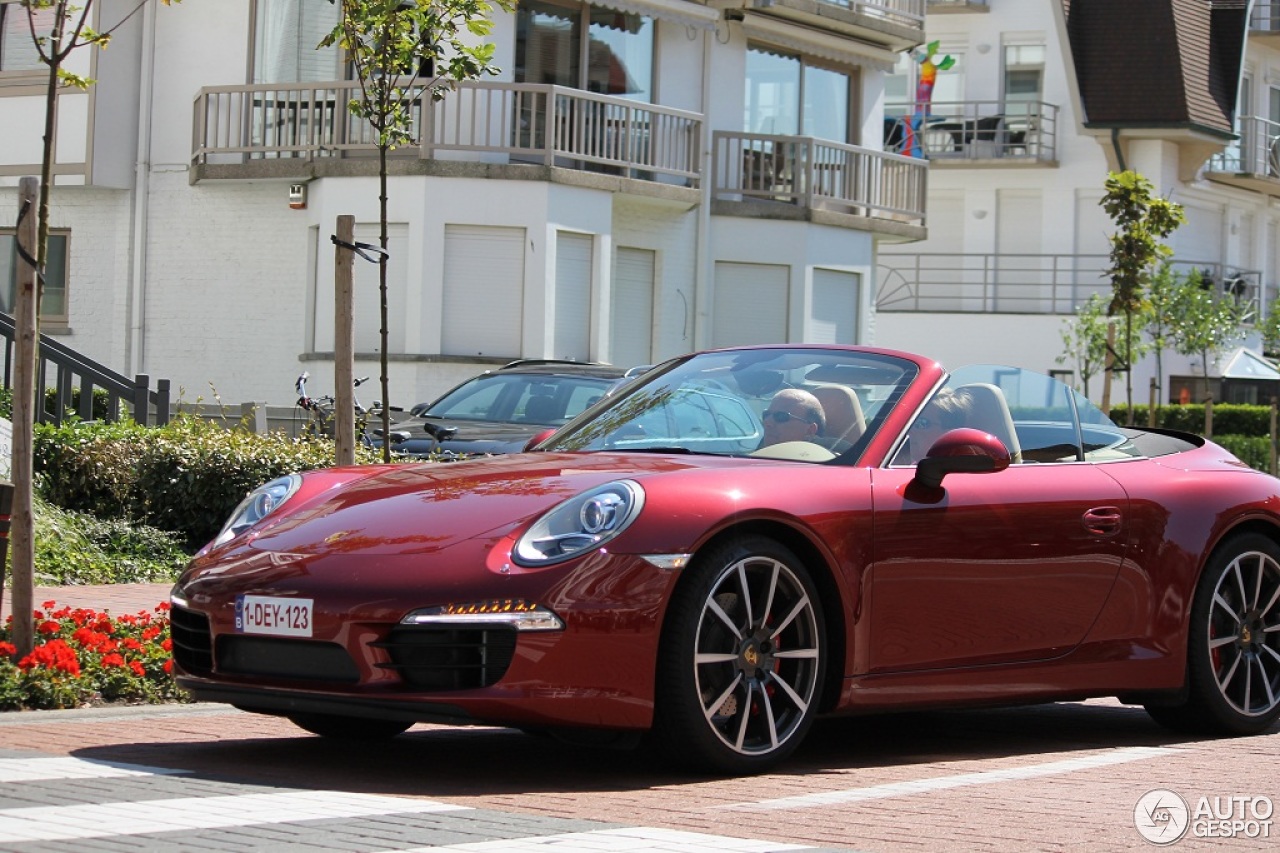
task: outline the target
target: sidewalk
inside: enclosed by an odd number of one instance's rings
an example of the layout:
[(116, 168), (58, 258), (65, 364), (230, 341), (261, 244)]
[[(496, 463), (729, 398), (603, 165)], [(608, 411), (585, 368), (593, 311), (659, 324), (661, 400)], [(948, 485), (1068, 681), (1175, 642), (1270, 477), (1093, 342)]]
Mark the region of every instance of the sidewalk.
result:
[[(46, 601), (55, 601), (58, 605), (109, 611), (114, 616), (136, 613), (141, 610), (152, 611), (159, 603), (169, 601), (170, 583), (148, 584), (147, 583), (49, 587), (36, 587), (32, 604), (38, 608)], [(11, 614), (11, 591), (7, 587), (3, 592), (3, 609), (0, 613), (6, 618)]]

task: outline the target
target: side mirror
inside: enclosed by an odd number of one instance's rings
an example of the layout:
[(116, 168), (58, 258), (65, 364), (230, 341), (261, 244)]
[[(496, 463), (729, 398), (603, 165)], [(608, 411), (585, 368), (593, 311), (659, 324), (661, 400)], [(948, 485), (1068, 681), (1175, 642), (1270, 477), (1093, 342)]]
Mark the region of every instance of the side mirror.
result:
[(948, 473), (992, 473), (1005, 470), (1011, 463), (1010, 453), (1004, 443), (991, 434), (970, 428), (958, 428), (943, 434), (929, 450), (925, 458), (917, 463), (915, 481), (928, 488), (938, 488)]
[(539, 444), (548, 438), (556, 432), (556, 428), (546, 428), (530, 438), (522, 448), (523, 452), (528, 452), (532, 450)]

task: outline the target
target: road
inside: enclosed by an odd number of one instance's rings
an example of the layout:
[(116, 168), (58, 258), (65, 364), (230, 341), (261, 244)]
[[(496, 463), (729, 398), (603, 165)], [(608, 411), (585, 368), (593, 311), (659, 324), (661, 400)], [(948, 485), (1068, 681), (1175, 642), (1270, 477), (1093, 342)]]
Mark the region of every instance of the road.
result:
[[(1276, 849), (1268, 808), (1280, 798), (1280, 726), (1260, 737), (1230, 740), (1185, 739), (1156, 728), (1141, 710), (1099, 700), (1013, 709), (934, 713), (821, 721), (793, 760), (771, 775), (734, 779), (694, 777), (671, 772), (642, 753), (593, 750), (507, 730), (420, 726), (391, 741), (340, 743), (309, 736), (287, 722), (214, 704), (0, 714), (0, 851), (39, 851), (520, 851), (575, 850), (678, 851), (974, 851)], [(1145, 800), (1146, 831), (1159, 835), (1186, 826), (1185, 836), (1171, 845), (1152, 845), (1135, 826), (1135, 806), (1155, 788), (1166, 791)], [(1182, 825), (1168, 823), (1168, 805), (1183, 802)], [(1210, 831), (1235, 837), (1203, 838)]]

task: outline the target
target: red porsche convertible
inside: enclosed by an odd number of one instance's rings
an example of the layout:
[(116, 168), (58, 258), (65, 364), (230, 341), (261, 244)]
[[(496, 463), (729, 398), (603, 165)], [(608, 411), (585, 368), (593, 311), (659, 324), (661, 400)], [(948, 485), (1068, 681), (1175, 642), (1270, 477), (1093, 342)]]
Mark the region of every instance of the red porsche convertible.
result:
[(1083, 396), (1053, 379), (1014, 368), (981, 366), (950, 373), (928, 358), (871, 348), (785, 345), (706, 351), (661, 364), (518, 454), (465, 461), (330, 469), (279, 478), (248, 495), (219, 536), (192, 561), (172, 592), (172, 627), (179, 682), (198, 698), (288, 717), (309, 732), (341, 737), (394, 736), (418, 721), (499, 724), (589, 740), (648, 741), (699, 768), (731, 773), (762, 772), (791, 754), (819, 714), (1119, 696), (1175, 729), (1234, 735), (1263, 732), (1280, 717), (1280, 483), (1198, 436), (1116, 426)]

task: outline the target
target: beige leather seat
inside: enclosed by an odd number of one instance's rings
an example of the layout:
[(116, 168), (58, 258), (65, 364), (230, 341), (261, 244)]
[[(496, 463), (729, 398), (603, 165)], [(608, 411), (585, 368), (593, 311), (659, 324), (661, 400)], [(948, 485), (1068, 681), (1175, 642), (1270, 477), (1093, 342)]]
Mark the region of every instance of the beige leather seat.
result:
[(1003, 393), (999, 387), (986, 383), (972, 383), (955, 388), (956, 394), (967, 394), (972, 401), (972, 407), (966, 419), (966, 426), (987, 432), (1001, 440), (1009, 451), (1012, 464), (1022, 463), (1022, 456), (1012, 416)]
[(864, 417), (858, 398), (852, 390), (843, 386), (821, 386), (811, 389), (823, 407), (826, 421), (825, 437), (836, 440), (842, 440), (852, 443), (862, 436), (866, 429)]

